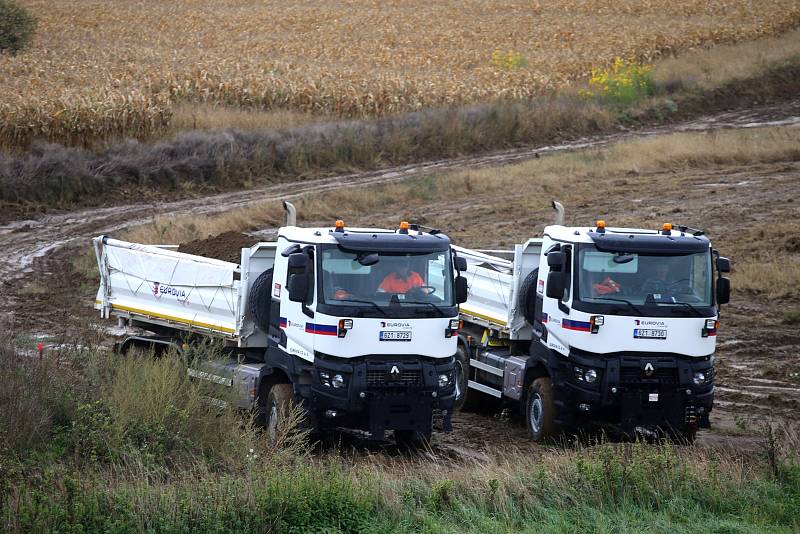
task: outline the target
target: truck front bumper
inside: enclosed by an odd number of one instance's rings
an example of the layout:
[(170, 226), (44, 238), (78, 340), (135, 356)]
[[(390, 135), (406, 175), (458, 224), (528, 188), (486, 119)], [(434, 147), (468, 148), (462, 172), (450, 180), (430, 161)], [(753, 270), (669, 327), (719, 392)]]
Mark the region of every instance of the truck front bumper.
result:
[[(415, 430), (425, 435), (429, 434), (434, 426), (444, 431), (451, 431), (451, 416), (455, 399), (455, 390), (453, 369), (454, 359), (450, 358), (440, 361), (434, 359), (418, 357), (388, 357), (360, 358), (352, 361), (338, 358), (315, 358), (314, 369), (310, 393), (313, 418), (319, 429), (340, 427), (366, 431), (371, 439), (383, 440), (387, 430)], [(439, 381), (440, 375), (450, 376), (449, 385), (441, 387)], [(332, 381), (338, 374), (345, 384), (334, 388)]]
[[(712, 409), (714, 396), (713, 363), (711, 357), (692, 358), (666, 354), (627, 353), (611, 355), (580, 354), (571, 354), (568, 359), (558, 357), (553, 380), (557, 424), (567, 428), (591, 423), (616, 426), (625, 433), (632, 433), (637, 427), (688, 430), (710, 427), (709, 416)], [(594, 369), (599, 377), (594, 384), (577, 378), (580, 370)], [(696, 373), (701, 373), (706, 379), (697, 385), (694, 380)]]

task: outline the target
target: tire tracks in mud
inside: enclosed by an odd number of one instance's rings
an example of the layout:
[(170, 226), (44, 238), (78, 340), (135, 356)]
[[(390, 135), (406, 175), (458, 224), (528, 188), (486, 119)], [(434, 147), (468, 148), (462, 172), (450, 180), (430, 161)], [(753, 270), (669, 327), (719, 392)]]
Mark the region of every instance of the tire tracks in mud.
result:
[[(30, 272), (34, 261), (62, 248), (97, 235), (111, 233), (148, 223), (156, 215), (190, 215), (215, 214), (261, 202), (273, 200), (292, 200), (307, 194), (380, 184), (449, 171), (506, 165), (554, 153), (574, 151), (605, 146), (613, 142), (680, 132), (698, 132), (721, 129), (800, 124), (800, 99), (781, 104), (723, 113), (683, 123), (642, 130), (626, 131), (554, 145), (529, 147), (399, 166), (375, 171), (363, 172), (292, 182), (287, 182), (246, 190), (227, 192), (199, 198), (186, 199), (159, 204), (141, 203), (84, 209), (72, 212), (41, 216), (37, 219), (16, 221), (0, 226), (0, 247), (3, 251), (0, 261), (0, 279), (7, 285), (13, 284)], [(8, 312), (10, 303), (4, 301), (0, 306), (0, 317)]]

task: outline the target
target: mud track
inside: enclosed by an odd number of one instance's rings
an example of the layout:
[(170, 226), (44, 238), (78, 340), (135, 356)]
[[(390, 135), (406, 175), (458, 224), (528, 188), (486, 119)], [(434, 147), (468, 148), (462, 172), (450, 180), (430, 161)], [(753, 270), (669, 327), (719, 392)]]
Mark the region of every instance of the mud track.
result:
[[(565, 144), (531, 147), (388, 168), (379, 171), (356, 173), (325, 178), (278, 184), (247, 190), (230, 192), (199, 198), (157, 204), (141, 203), (89, 209), (54, 215), (45, 215), (37, 219), (16, 221), (0, 226), (0, 250), (4, 250), (0, 262), (0, 281), (13, 282), (29, 272), (33, 261), (65, 246), (101, 234), (108, 234), (147, 223), (156, 215), (214, 214), (255, 203), (271, 200), (290, 200), (312, 192), (316, 193), (339, 189), (384, 183), (454, 170), (504, 165), (558, 152), (572, 151), (601, 146), (617, 141), (676, 132), (796, 124), (800, 123), (800, 99), (786, 103), (718, 114), (679, 124), (645, 130), (624, 132), (584, 139)], [(3, 302), (0, 312), (7, 311), (7, 305)]]
[[(620, 140), (683, 131), (705, 131), (718, 129), (800, 124), (800, 99), (787, 104), (720, 114), (670, 127), (622, 133), (553, 146), (535, 147), (403, 166), (385, 170), (277, 185), (155, 205), (135, 204), (84, 210), (0, 226), (0, 244), (4, 253), (0, 261), (0, 325), (8, 317), (17, 328), (54, 332), (74, 318), (87, 316), (86, 303), (94, 290), (94, 280), (80, 278), (79, 273), (69, 272), (71, 245), (85, 244), (90, 237), (148, 223), (154, 215), (213, 214), (268, 200), (292, 199), (308, 193), (391, 182), (453, 170), (504, 165), (560, 151), (572, 151), (601, 146)], [(772, 418), (794, 422), (800, 405), (800, 338), (796, 327), (782, 323), (782, 306), (798, 306), (797, 299), (777, 304), (764, 298), (735, 298), (725, 311), (724, 332), (718, 346), (718, 389), (712, 421), (718, 431), (702, 433), (700, 444), (757, 450), (759, 446), (754, 435), (756, 422)], [(789, 199), (798, 197), (798, 165), (779, 163), (747, 166), (728, 166), (667, 177), (682, 194), (679, 211), (699, 214), (723, 251), (737, 240), (759, 239), (754, 235), (735, 237), (729, 230), (731, 221), (791, 218), (791, 204), (769, 211), (776, 198)], [(439, 457), (479, 461), (499, 452), (522, 451), (529, 454), (541, 450), (529, 442), (524, 424), (517, 418), (500, 422), (501, 411), (489, 409), (479, 414), (455, 414), (453, 434), (437, 434), (432, 452)], [(570, 218), (589, 221), (595, 213), (624, 213), (649, 219), (665, 203), (661, 191), (637, 190), (633, 198), (626, 180), (620, 180), (619, 189), (585, 204), (570, 206)], [(477, 194), (469, 199), (471, 211), (485, 213), (503, 228), (512, 225), (532, 231), (550, 216), (531, 209), (530, 198), (509, 198), (500, 214), (496, 197)], [(465, 199), (454, 199), (435, 206), (424, 206), (417, 215), (437, 220), (460, 240), (474, 242), (486, 228), (474, 227), (464, 208)], [(24, 282), (40, 292), (24, 295), (15, 288)], [(395, 213), (375, 213), (370, 223), (393, 218)], [(372, 453), (362, 445), (352, 448), (357, 456)], [(506, 246), (498, 241), (491, 246)], [(83, 341), (91, 340), (81, 332)]]

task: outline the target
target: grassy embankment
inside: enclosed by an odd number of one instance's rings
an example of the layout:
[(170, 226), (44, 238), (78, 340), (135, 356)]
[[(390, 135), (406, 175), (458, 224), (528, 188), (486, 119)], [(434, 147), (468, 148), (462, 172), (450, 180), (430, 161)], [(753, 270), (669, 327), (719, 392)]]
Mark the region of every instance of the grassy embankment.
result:
[(702, 532), (791, 532), (800, 527), (800, 465), (798, 436), (788, 428), (768, 428), (763, 452), (746, 454), (666, 445), (607, 444), (586, 448), (547, 448), (538, 456), (512, 454), (478, 463), (416, 456), (368, 455), (349, 461), (334, 454), (311, 452), (291, 434), (284, 435), (282, 448), (272, 448), (242, 415), (202, 403), (203, 390), (185, 378), (186, 357), (120, 359), (98, 351), (65, 349), (47, 353), (43, 359), (19, 355), (7, 339), (0, 344), (0, 395), (4, 408), (0, 415), (0, 521), (7, 532), (38, 531), (157, 531), (388, 532), (485, 532), (490, 531), (571, 532), (628, 530)]
[(734, 106), (780, 100), (797, 93), (800, 65), (800, 31), (796, 30), (765, 40), (687, 52), (657, 64), (645, 89), (632, 101), (577, 96), (580, 76), (554, 93), (529, 99), (509, 98), (482, 103), (434, 107), (417, 112), (376, 119), (313, 121), (306, 112), (282, 111), (265, 115), (240, 109), (219, 109), (205, 102), (200, 109), (191, 108), (182, 121), (193, 130), (153, 143), (123, 142), (95, 151), (55, 144), (37, 144), (24, 154), (0, 155), (0, 202), (7, 207), (6, 213), (29, 213), (46, 209), (114, 202), (132, 197), (162, 201), (166, 193), (185, 196), (339, 172), (380, 167), (524, 145), (537, 145), (611, 131), (621, 126), (674, 120)]

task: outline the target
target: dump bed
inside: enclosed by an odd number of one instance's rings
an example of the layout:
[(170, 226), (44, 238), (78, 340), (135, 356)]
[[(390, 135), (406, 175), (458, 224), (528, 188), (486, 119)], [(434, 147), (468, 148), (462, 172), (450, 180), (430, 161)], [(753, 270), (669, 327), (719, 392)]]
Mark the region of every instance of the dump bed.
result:
[[(513, 339), (525, 339), (530, 337), (530, 327), (525, 320), (519, 305), (519, 292), (525, 277), (538, 267), (541, 249), (541, 239), (531, 239), (523, 244), (517, 244), (512, 251), (505, 252), (499, 251), (482, 251), (453, 246), (453, 250), (460, 256), (467, 260), (467, 270), (463, 275), (468, 279), (468, 299), (460, 308), (462, 319), (472, 323), (503, 332)], [(499, 254), (507, 256), (511, 259), (501, 258)]]
[(230, 343), (241, 347), (265, 345), (265, 336), (255, 326), (246, 312), (249, 286), (258, 275), (274, 263), (275, 243), (260, 243), (242, 251), (242, 269), (236, 264), (206, 257), (182, 253), (162, 247), (125, 242), (101, 236), (93, 240), (100, 273), (100, 284), (94, 307), (106, 318), (114, 315), (127, 318), (139, 326), (167, 328), (223, 336)]

